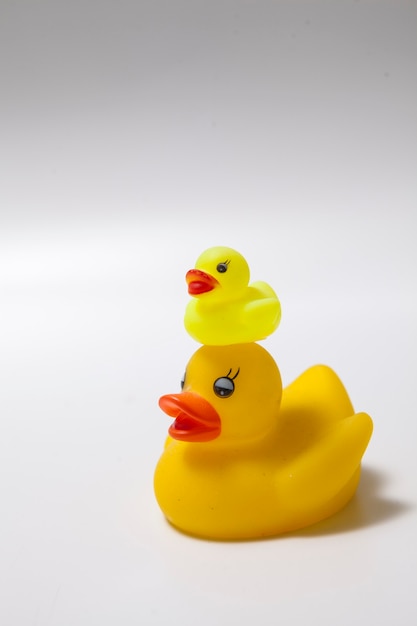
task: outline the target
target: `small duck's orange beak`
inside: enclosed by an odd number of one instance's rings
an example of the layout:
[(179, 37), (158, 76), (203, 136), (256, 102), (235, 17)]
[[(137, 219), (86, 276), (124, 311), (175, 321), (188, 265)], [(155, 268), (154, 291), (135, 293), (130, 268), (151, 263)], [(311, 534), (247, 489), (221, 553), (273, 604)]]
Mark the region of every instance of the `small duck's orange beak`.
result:
[(186, 280), (188, 287), (188, 293), (193, 296), (202, 294), (212, 290), (220, 283), (216, 280), (213, 276), (202, 271), (197, 269), (190, 269), (186, 274)]
[(190, 392), (184, 392), (177, 394), (170, 394), (162, 396), (159, 400), (159, 405), (162, 410), (170, 416), (176, 419), (169, 429), (169, 434), (172, 438), (183, 441), (196, 442), (206, 442), (218, 437), (221, 431), (221, 421), (217, 412), (208, 401), (198, 394)]

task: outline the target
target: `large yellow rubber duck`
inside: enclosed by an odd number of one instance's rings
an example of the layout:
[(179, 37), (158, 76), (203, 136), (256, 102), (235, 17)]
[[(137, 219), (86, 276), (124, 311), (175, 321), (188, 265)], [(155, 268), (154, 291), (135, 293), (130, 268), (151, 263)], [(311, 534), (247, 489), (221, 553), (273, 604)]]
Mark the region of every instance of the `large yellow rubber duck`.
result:
[(250, 274), (248, 265), (243, 256), (232, 248), (217, 246), (209, 249), (202, 253), (197, 260), (195, 267), (187, 272), (186, 279), (189, 294), (193, 297), (186, 309), (184, 321), (187, 332), (200, 343), (207, 345), (225, 345), (258, 341), (267, 337), (277, 328), (281, 315), (280, 303), (274, 291), (267, 283), (259, 281), (249, 285)]
[(167, 519), (176, 527), (189, 534), (210, 539), (233, 540), (261, 538), (299, 529), (326, 518), (340, 510), (354, 494), (359, 480), (361, 459), (372, 433), (372, 420), (366, 413), (355, 413), (344, 387), (334, 372), (326, 366), (316, 366), (308, 370), (282, 391), (279, 369), (271, 355), (257, 343), (225, 346), (204, 346), (195, 352), (187, 366), (182, 393), (161, 396), (160, 407), (175, 419), (170, 428), (166, 446), (156, 468), (154, 483), (157, 500)]

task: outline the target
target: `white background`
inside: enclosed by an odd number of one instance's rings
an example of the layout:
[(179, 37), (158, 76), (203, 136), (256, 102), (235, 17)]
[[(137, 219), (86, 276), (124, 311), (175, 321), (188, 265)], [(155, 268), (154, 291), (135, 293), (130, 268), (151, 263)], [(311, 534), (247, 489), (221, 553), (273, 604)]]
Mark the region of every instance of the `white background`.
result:
[[(216, 1), (2, 1), (0, 5), (0, 324), (0, 622), (6, 626), (99, 626), (155, 624), (415, 625), (416, 621), (417, 526), (416, 397), (417, 5), (411, 1)], [(285, 385), (314, 362), (332, 365), (345, 383), (356, 409), (371, 413), (376, 428), (364, 460), (363, 476), (357, 496), (343, 512), (312, 529), (262, 542), (214, 543), (186, 537), (167, 525), (153, 497), (153, 473), (170, 421), (156, 405), (159, 395), (178, 390), (185, 363), (198, 346), (186, 335), (182, 320), (187, 297), (184, 275), (205, 247), (228, 244), (245, 254), (254, 279), (268, 280), (280, 296), (284, 316), (277, 332), (263, 343), (278, 362)]]

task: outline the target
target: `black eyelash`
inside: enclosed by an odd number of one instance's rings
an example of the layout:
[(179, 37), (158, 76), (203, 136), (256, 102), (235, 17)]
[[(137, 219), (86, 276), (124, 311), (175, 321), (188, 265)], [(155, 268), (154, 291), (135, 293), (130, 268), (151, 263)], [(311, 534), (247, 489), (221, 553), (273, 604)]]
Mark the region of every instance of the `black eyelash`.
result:
[(240, 366), (237, 370), (236, 374), (235, 374), (231, 379), (229, 375), (231, 374), (232, 370), (232, 368), (231, 367), (225, 377), (226, 378), (230, 378), (230, 380), (234, 380), (238, 375), (240, 371)]

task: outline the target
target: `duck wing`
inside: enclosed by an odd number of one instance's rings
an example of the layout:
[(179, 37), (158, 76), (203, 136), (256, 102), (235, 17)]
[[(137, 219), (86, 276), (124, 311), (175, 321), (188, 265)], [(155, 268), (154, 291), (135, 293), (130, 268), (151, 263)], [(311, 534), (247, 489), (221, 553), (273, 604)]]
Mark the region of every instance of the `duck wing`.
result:
[(311, 446), (306, 446), (301, 453), (288, 460), (285, 470), (280, 478), (280, 490), (281, 494), (287, 489), (291, 491), (292, 500), (302, 502), (302, 507), (316, 506), (321, 502), (325, 502), (337, 494), (349, 481), (358, 470), (363, 455), (366, 449), (372, 433), (373, 427), (371, 418), (365, 413), (358, 413), (335, 422), (322, 432), (322, 436), (315, 439)]
[(248, 324), (255, 323), (259, 326), (265, 325), (266, 336), (272, 333), (277, 327), (281, 318), (281, 306), (278, 298), (273, 289), (266, 283), (258, 281), (249, 286), (245, 298), (246, 302), (242, 313)]

